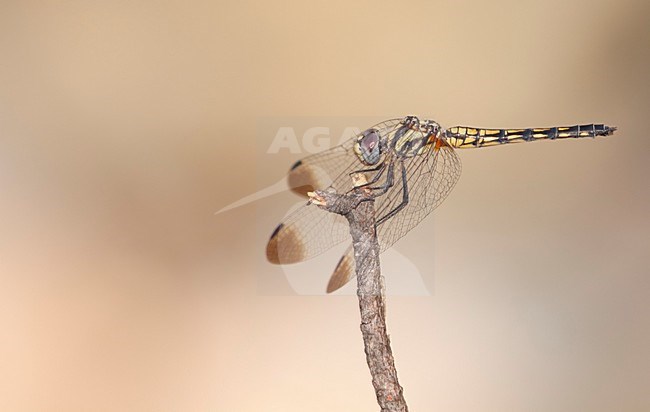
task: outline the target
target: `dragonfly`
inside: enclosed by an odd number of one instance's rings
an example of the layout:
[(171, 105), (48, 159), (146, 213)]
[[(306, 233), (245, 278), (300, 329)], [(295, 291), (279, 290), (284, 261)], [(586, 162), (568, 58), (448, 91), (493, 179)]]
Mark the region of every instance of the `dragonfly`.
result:
[[(422, 221), (428, 215), (449, 195), (461, 175), (461, 162), (455, 149), (487, 147), (513, 143), (613, 135), (616, 127), (599, 124), (517, 129), (492, 129), (462, 126), (456, 126), (445, 129), (433, 120), (420, 120), (415, 115), (381, 122), (358, 134), (340, 145), (297, 161), (290, 169), (287, 177), (290, 189), (303, 197), (317, 189), (346, 193), (354, 189), (351, 176), (362, 173), (375, 201), (376, 229), (381, 252), (385, 251)], [(344, 217), (324, 211), (309, 201), (285, 217), (272, 233), (266, 247), (267, 261), (276, 264), (291, 264), (311, 259), (349, 238), (349, 230)], [(330, 293), (342, 287), (355, 276), (353, 248), (350, 244), (333, 271), (326, 289)]]

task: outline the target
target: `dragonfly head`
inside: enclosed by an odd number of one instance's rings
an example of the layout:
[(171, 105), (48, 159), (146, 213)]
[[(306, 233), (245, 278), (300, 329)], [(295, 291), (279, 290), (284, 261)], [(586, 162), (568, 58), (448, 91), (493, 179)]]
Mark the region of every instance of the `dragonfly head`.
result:
[(368, 129), (360, 134), (357, 138), (357, 141), (354, 146), (355, 152), (362, 162), (368, 165), (373, 165), (378, 163), (381, 156), (380, 141), (381, 141), (379, 133), (376, 129)]

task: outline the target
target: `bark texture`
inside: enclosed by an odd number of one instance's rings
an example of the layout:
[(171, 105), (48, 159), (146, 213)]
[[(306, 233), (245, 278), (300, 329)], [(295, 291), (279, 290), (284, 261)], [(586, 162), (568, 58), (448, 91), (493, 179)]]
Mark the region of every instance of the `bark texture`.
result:
[(383, 283), (380, 268), (378, 239), (376, 234), (374, 200), (369, 190), (364, 188), (357, 188), (344, 195), (328, 192), (318, 191), (311, 195), (313, 202), (325, 210), (345, 216), (349, 223), (355, 257), (359, 304), (361, 316), (361, 328), (365, 349), (367, 363), (369, 367), (376, 396), (382, 412), (404, 412), (408, 410), (403, 394), (403, 390), (399, 383), (385, 323), (385, 305)]

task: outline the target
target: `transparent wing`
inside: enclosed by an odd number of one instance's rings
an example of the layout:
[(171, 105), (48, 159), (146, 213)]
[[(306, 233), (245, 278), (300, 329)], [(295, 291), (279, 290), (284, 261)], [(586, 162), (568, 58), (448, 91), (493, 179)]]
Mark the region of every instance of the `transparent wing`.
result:
[[(349, 237), (349, 229), (344, 217), (322, 210), (316, 206), (307, 203), (288, 216), (274, 231), (267, 245), (267, 259), (272, 263), (281, 264), (294, 263), (309, 259), (325, 251)], [(293, 191), (303, 195), (315, 189), (332, 189), (339, 193), (344, 193), (352, 189), (351, 173), (365, 167), (352, 150), (357, 137), (326, 151), (309, 156), (294, 164), (288, 175), (289, 184)], [(381, 123), (372, 127), (383, 133), (389, 132), (400, 124), (401, 119), (393, 119)]]
[[(272, 263), (279, 264), (296, 263), (310, 258), (322, 253), (345, 239), (348, 233), (345, 220), (342, 216), (324, 211), (312, 204), (306, 202), (303, 206), (287, 216), (272, 234), (266, 248), (267, 259)], [(288, 176), (288, 181), (292, 191), (305, 196), (307, 192), (330, 187), (344, 187), (345, 176), (350, 181), (349, 173), (359, 168), (361, 164), (351, 148), (355, 139), (351, 139), (343, 144), (326, 151), (310, 156), (296, 163), (291, 169)]]
[(298, 161), (291, 168), (287, 176), (288, 184), (292, 191), (307, 198), (307, 192), (313, 191), (317, 189), (324, 189), (333, 185), (335, 181), (343, 176), (345, 171), (354, 165), (360, 168), (360, 163), (353, 150), (353, 146), (356, 138), (352, 138), (340, 145), (319, 153), (314, 154)]
[[(436, 149), (431, 145), (427, 152), (415, 157), (408, 159), (405, 163), (409, 201), (405, 207), (391, 218), (379, 225), (377, 231), (381, 253), (386, 250), (417, 225), (441, 203), (451, 191), (458, 180), (461, 172), (461, 161), (451, 147), (444, 145)], [(395, 184), (386, 194), (376, 199), (376, 216), (378, 221), (397, 207), (403, 201), (403, 186), (401, 178), (401, 171), (395, 168)], [(327, 287), (327, 293), (333, 292), (343, 286), (355, 276), (354, 252), (349, 247), (334, 270)]]
[[(378, 235), (381, 252), (390, 247), (418, 224), (440, 204), (449, 194), (459, 179), (461, 171), (461, 162), (454, 150), (450, 146), (444, 145), (437, 149), (432, 146), (428, 148), (427, 153), (410, 159), (405, 165), (407, 173), (407, 185), (409, 197), (409, 203), (398, 213), (378, 227)], [(378, 221), (402, 202), (402, 193), (403, 187), (396, 170), (396, 184), (385, 196), (379, 198), (376, 207)]]

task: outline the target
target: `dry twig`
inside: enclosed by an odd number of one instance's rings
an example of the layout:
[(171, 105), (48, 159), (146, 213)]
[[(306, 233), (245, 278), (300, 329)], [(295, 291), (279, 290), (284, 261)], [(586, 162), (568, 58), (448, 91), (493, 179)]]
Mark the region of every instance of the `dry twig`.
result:
[(355, 189), (343, 195), (325, 191), (318, 191), (309, 194), (312, 202), (327, 211), (345, 216), (349, 223), (353, 243), (358, 287), (357, 291), (361, 316), (361, 326), (366, 356), (378, 402), (382, 412), (408, 411), (403, 395), (403, 388), (399, 385), (389, 338), (386, 331), (385, 314), (385, 304), (383, 292), (383, 280), (380, 270), (378, 238), (376, 234), (374, 200), (370, 190), (360, 186), (366, 182), (363, 174), (353, 175)]

